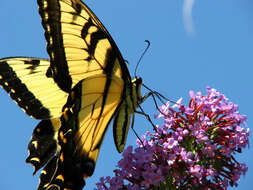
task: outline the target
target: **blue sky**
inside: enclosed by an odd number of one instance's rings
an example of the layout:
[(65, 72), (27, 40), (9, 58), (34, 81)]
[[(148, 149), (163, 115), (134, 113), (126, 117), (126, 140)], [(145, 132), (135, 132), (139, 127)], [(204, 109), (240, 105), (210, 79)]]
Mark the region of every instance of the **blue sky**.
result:
[[(253, 115), (252, 107), (253, 87), (253, 7), (251, 0), (218, 0), (206, 1), (196, 0), (192, 12), (192, 16), (194, 27), (194, 33), (186, 32), (182, 11), (183, 7), (183, 1), (170, 1), (166, 0), (156, 1), (135, 0), (121, 1), (114, 0), (100, 1), (90, 1), (85, 1), (105, 25), (117, 44), (123, 56), (129, 63), (129, 71), (133, 74), (136, 63), (146, 45), (143, 40), (150, 40), (151, 46), (139, 66), (137, 74), (142, 77), (145, 84), (163, 94), (172, 100), (176, 100), (181, 97), (188, 101), (188, 90), (204, 92), (207, 85), (215, 88), (226, 95), (230, 100), (239, 105), (240, 112), (248, 117), (247, 127), (251, 128)], [(0, 157), (0, 189), (8, 190), (25, 189), (36, 189), (39, 175), (32, 176), (33, 168), (24, 162), (27, 155), (27, 146), (34, 127), (39, 122), (25, 115), (3, 90), (0, 90), (1, 119), (0, 146), (1, 150)], [(44, 36), (35, 0), (18, 1), (1, 0), (0, 13), (0, 58), (10, 56), (29, 56), (47, 58)], [(112, 135), (112, 128), (110, 127), (105, 138), (94, 175), (86, 181), (87, 185), (86, 189), (93, 189), (101, 176), (112, 175), (112, 171), (121, 156), (114, 147)], [(246, 149), (237, 158), (248, 165), (249, 169), (245, 177), (242, 177), (238, 188), (229, 188), (231, 189), (248, 190), (253, 188), (253, 149)], [(135, 128), (140, 135), (151, 128), (150, 124), (141, 115), (136, 115)], [(144, 110), (152, 115), (156, 112), (153, 102), (149, 100), (143, 104)], [(127, 145), (134, 145), (136, 138), (130, 130)]]

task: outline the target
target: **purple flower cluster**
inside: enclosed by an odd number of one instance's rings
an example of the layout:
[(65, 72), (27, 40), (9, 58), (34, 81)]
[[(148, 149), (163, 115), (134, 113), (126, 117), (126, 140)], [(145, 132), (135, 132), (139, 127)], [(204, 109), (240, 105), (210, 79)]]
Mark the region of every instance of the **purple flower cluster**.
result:
[(169, 103), (160, 107), (160, 112), (155, 118), (163, 118), (165, 123), (161, 126), (156, 126), (156, 131), (152, 133), (148, 132), (142, 136), (142, 141), (136, 140), (139, 147), (134, 150), (131, 146), (126, 149), (123, 154), (123, 159), (118, 162), (119, 169), (114, 170), (115, 177), (111, 177), (101, 178), (99, 183), (97, 183), (97, 190), (108, 189), (114, 190), (125, 189), (133, 190), (150, 189), (177, 189), (184, 190), (189, 189), (212, 190), (212, 189), (223, 190), (227, 189), (229, 185), (236, 186), (241, 175), (246, 173), (247, 169), (246, 165), (237, 161), (234, 157), (234, 153), (240, 153), (242, 148), (245, 148), (248, 144), (249, 129), (244, 129), (246, 117), (238, 112), (238, 106), (229, 101), (224, 95), (208, 87), (207, 90), (207, 95), (203, 95), (199, 92), (195, 93), (191, 91), (189, 105), (185, 106), (181, 104), (181, 98), (176, 104), (171, 107)]

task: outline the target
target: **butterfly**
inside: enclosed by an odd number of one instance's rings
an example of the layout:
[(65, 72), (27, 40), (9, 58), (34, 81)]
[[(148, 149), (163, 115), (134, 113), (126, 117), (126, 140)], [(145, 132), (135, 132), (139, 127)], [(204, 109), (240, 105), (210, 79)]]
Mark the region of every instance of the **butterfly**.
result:
[(91, 10), (81, 0), (37, 0), (38, 5), (47, 44), (48, 59), (25, 57), (8, 57), (0, 60), (0, 84), (10, 96), (27, 114), (36, 119), (41, 120), (34, 130), (31, 140), (28, 146), (29, 155), (26, 161), (34, 166), (34, 174), (43, 167), (40, 177), (40, 182), (38, 190), (61, 190), (66, 189), (77, 190), (82, 189), (85, 184), (84, 178), (93, 174), (101, 145), (106, 131), (111, 121), (113, 120), (113, 131), (114, 141), (118, 152), (123, 152), (131, 120), (138, 107), (147, 97), (141, 95), (142, 78), (131, 79), (127, 66), (117, 46), (107, 30)]

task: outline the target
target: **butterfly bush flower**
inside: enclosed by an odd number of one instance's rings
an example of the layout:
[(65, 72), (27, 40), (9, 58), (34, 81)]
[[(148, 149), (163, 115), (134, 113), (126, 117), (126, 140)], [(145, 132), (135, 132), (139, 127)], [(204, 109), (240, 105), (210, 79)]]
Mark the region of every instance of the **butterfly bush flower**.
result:
[(101, 178), (99, 183), (97, 183), (97, 190), (108, 189), (114, 190), (127, 189), (131, 190), (154, 189), (162, 189), (171, 190), (178, 189), (183, 190), (190, 189), (211, 190), (215, 189), (220, 190), (225, 190), (230, 186), (237, 186), (241, 175), (245, 174), (247, 170), (247, 166), (243, 163), (239, 163), (234, 157), (235, 153), (241, 153), (242, 148), (245, 148), (248, 144), (249, 129), (244, 129), (246, 117), (238, 112), (238, 106), (229, 101), (225, 96), (214, 89), (207, 87), (207, 95), (203, 95), (199, 92), (195, 93), (190, 90), (190, 100), (188, 106), (181, 105), (182, 98), (173, 107), (168, 103), (160, 108), (160, 113), (154, 117), (158, 119), (163, 119), (163, 126), (156, 126), (156, 132), (148, 132), (142, 136), (142, 140), (137, 140), (138, 147), (134, 150), (131, 145), (124, 151), (122, 160), (118, 161), (118, 168), (114, 172), (116, 176), (112, 177)]

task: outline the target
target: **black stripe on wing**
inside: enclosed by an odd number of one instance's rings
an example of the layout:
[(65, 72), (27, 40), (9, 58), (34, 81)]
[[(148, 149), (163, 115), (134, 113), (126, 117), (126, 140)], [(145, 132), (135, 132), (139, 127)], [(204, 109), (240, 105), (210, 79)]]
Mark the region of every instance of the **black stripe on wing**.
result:
[[(81, 80), (93, 75), (102, 73), (107, 74), (113, 74), (127, 82), (125, 83), (130, 83), (131, 81), (129, 72), (117, 46), (103, 25), (89, 8), (79, 0), (38, 0), (39, 10), (42, 20), (42, 24), (45, 31), (45, 35), (47, 42), (47, 50), (50, 57), (51, 66), (54, 79), (60, 88), (69, 93), (73, 87)], [(113, 69), (107, 69), (108, 67)]]
[[(18, 105), (29, 115), (37, 119), (45, 118), (49, 118), (50, 116), (50, 111), (45, 107), (43, 105), (39, 99), (37, 99), (35, 95), (27, 88), (26, 84), (22, 83), (22, 82), (16, 73), (8, 63), (7, 61), (1, 60), (0, 61), (0, 84), (3, 88)], [(31, 61), (26, 61), (25, 64), (27, 64), (27, 68), (25, 69), (29, 69), (31, 74), (35, 72), (34, 70), (38, 65), (40, 61), (39, 59), (34, 59)]]
[(55, 1), (49, 0), (51, 1), (38, 0), (37, 2), (39, 6), (39, 14), (41, 15), (42, 21), (42, 25), (45, 30), (45, 37), (48, 43), (47, 46), (47, 51), (49, 54), (50, 59), (51, 63), (51, 67), (53, 71), (54, 75), (54, 79), (61, 89), (67, 92), (69, 92), (71, 88), (72, 84), (72, 80), (70, 75), (69, 74), (67, 61), (64, 50), (64, 46), (61, 25), (60, 21), (61, 19), (60, 5), (59, 1)]

